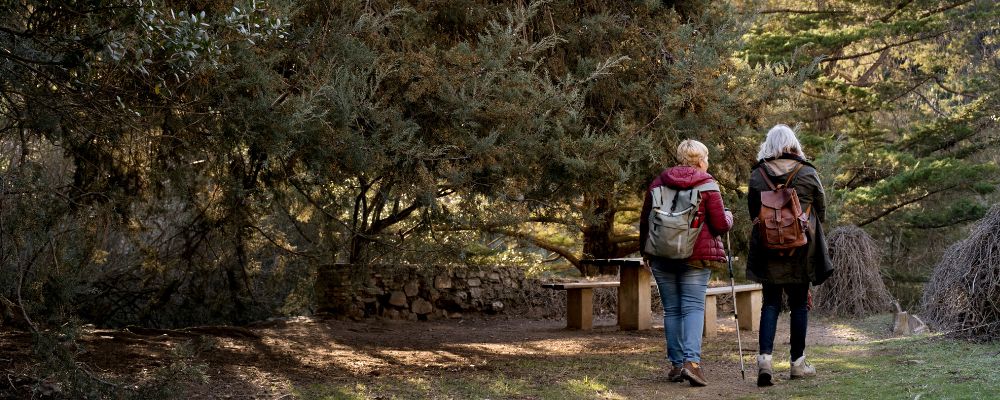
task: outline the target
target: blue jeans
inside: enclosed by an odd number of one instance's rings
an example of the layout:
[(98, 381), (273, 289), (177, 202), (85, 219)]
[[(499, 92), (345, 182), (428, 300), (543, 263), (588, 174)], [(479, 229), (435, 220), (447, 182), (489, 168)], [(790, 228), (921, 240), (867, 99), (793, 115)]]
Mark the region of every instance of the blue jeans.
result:
[(778, 317), (782, 307), (782, 293), (787, 294), (790, 313), (790, 352), (791, 360), (795, 361), (804, 354), (806, 336), (808, 320), (808, 299), (809, 283), (799, 284), (763, 284), (763, 294), (759, 338), (759, 354), (771, 354), (773, 350)]
[(664, 328), (668, 360), (674, 366), (681, 366), (685, 361), (700, 362), (701, 349), (705, 309), (705, 295), (711, 271), (707, 269), (693, 268), (685, 264), (683, 260), (657, 259), (650, 259), (651, 272), (656, 281), (664, 311)]

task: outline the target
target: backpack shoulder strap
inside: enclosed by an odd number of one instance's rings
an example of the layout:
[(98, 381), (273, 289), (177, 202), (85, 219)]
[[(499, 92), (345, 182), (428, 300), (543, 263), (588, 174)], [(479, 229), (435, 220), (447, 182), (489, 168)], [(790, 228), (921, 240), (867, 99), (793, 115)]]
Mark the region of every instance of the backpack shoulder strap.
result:
[(783, 186), (784, 187), (788, 187), (788, 186), (792, 181), (799, 170), (803, 167), (803, 163), (798, 163), (798, 165), (792, 170)]
[(657, 186), (651, 190), (652, 208), (657, 209), (662, 208), (662, 186)]
[(765, 167), (764, 168), (763, 163), (760, 168), (757, 169), (764, 180), (764, 181), (772, 191), (778, 190), (777, 189), (777, 188), (770, 179), (764, 171)]
[(720, 188), (716, 181), (713, 180), (711, 181), (694, 187), (693, 190), (696, 190), (700, 192), (715, 191), (720, 191)]

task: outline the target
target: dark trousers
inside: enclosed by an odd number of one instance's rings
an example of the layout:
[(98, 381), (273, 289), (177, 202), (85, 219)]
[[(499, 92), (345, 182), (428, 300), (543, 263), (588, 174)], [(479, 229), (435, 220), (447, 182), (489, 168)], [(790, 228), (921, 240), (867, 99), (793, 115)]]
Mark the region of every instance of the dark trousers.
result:
[(761, 316), (759, 338), (759, 354), (772, 354), (778, 317), (782, 307), (782, 293), (787, 294), (790, 313), (790, 353), (792, 362), (804, 354), (808, 317), (808, 307), (807, 309), (809, 283), (800, 284), (763, 284)]

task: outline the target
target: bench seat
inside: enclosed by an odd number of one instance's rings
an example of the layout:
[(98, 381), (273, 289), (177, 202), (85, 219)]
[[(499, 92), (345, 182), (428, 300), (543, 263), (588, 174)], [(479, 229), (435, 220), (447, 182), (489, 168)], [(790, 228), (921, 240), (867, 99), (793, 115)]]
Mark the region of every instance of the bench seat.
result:
[(755, 331), (759, 330), (762, 300), (762, 286), (758, 284), (745, 284), (732, 287), (728, 286), (708, 288), (706, 293), (703, 337), (714, 337), (717, 332), (717, 297), (722, 294), (731, 294), (735, 289), (736, 295), (735, 303), (738, 323), (741, 330)]
[(591, 282), (544, 283), (541, 287), (559, 290), (567, 290), (567, 329), (573, 329), (588, 330), (592, 329), (593, 321), (593, 288), (618, 287), (620, 283), (617, 281), (594, 281)]
[[(739, 325), (742, 330), (755, 330), (759, 329), (762, 294), (762, 286), (758, 284), (746, 284), (733, 287), (728, 286), (707, 288), (706, 294), (703, 337), (715, 337), (717, 329), (717, 296), (736, 291), (736, 306)], [(593, 288), (617, 287), (621, 284), (617, 281), (594, 281), (592, 282), (566, 282), (544, 283), (541, 287), (557, 290), (567, 290), (567, 329), (592, 330), (593, 316)]]
[(542, 285), (543, 288), (547, 288), (559, 290), (564, 290), (585, 288), (618, 287), (620, 283), (617, 281), (595, 281), (593, 282), (577, 282), (555, 283), (547, 283)]

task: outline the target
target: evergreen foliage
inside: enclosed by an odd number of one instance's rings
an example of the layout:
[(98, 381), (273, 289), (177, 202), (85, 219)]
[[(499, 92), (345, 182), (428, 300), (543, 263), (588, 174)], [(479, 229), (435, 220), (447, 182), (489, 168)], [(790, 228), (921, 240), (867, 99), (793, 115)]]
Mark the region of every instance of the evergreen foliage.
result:
[[(633, 224), (638, 191), (672, 156), (670, 151), (681, 138), (695, 137), (711, 144), (718, 159), (739, 158), (753, 150), (749, 134), (767, 104), (791, 81), (804, 79), (787, 68), (751, 67), (730, 56), (749, 25), (726, 6), (696, 0), (674, 4), (541, 1), (526, 5), (473, 1), (391, 3), (349, 2), (55, 3), (42, 1), (11, 4), (2, 21), (0, 62), (2, 171), (3, 300), (30, 315), (59, 320), (75, 315), (103, 324), (171, 325), (246, 321), (309, 308), (311, 265), (330, 262), (486, 262), (497, 254), (497, 244), (514, 245), (522, 240), (576, 262), (583, 256), (623, 255), (638, 248)], [(735, 190), (742, 164), (720, 164), (724, 184)]]
[[(750, 24), (724, 5), (673, 8), (654, 3), (532, 2), (527, 7), (476, 2), (414, 3), (411, 8), (391, 9), (357, 4), (336, 6), (337, 15), (349, 21), (382, 20), (379, 33), (340, 32), (354, 42), (324, 69), (337, 74), (315, 75), (318, 91), (300, 98), (297, 129), (324, 143), (339, 143), (332, 151), (320, 145), (302, 150), (301, 181), (320, 191), (305, 195), (335, 199), (324, 213), (347, 224), (335, 228), (340, 257), (344, 261), (428, 260), (427, 247), (473, 263), (497, 252), (474, 243), (513, 236), (577, 264), (580, 258), (624, 256), (639, 249), (634, 227), (637, 194), (665, 164), (672, 164), (672, 150), (682, 138), (695, 137), (715, 145), (720, 159), (749, 154), (754, 141), (749, 138), (767, 103), (805, 75), (780, 67), (753, 68), (729, 56)], [(721, 163), (719, 169), (734, 193), (746, 165)], [(348, 183), (322, 189), (321, 181)], [(357, 24), (335, 24), (357, 30)]]
[[(570, 1), (498, 2), (481, 0), (330, 2), (321, 1), (5, 2), (0, 29), (0, 304), (17, 306), (39, 326), (75, 315), (103, 325), (233, 323), (310, 310), (312, 266), (333, 262), (537, 263), (561, 258), (579, 267), (581, 258), (625, 256), (640, 248), (635, 228), (642, 191), (655, 174), (674, 163), (673, 150), (682, 138), (696, 138), (710, 146), (711, 169), (734, 211), (743, 203), (741, 188), (764, 130), (775, 122), (806, 121), (804, 139), (831, 182), (831, 213), (842, 221), (918, 229), (950, 226), (980, 214), (995, 185), (996, 81), (996, 8), (990, 2), (907, 2), (896, 10), (879, 2), (831, 1), (818, 13), (762, 12), (782, 18), (760, 20), (738, 2), (686, 1)], [(798, 2), (774, 2), (775, 6), (800, 10)], [(747, 232), (750, 218), (738, 216), (738, 228)]]
[(284, 85), (276, 65), (280, 57), (265, 50), (284, 42), (286, 24), (277, 22), (276, 10), (257, 9), (252, 4), (209, 4), (197, 10), (152, 3), (104, 3), (18, 2), (3, 17), (0, 38), (6, 51), (0, 58), (2, 147), (2, 230), (4, 298), (14, 298), (27, 315), (39, 315), (57, 321), (76, 315), (104, 324), (138, 323), (156, 325), (246, 321), (266, 317), (285, 305), (307, 304), (307, 272), (302, 258), (274, 256), (284, 240), (270, 215), (271, 198), (264, 189), (270, 177), (263, 173), (269, 151), (279, 152), (278, 138), (261, 133), (288, 131), (272, 111)]
[[(995, 197), (997, 181), (997, 79), (1000, 67), (995, 61), (999, 47), (996, 24), (1000, 9), (994, 1), (901, 1), (897, 2), (838, 0), (817, 2), (765, 1), (760, 12), (765, 17), (752, 34), (744, 55), (751, 63), (780, 60), (798, 64), (821, 56), (820, 67), (797, 97), (798, 111), (789, 116), (803, 122), (802, 131), (819, 164), (824, 166), (827, 190), (834, 201), (831, 209), (832, 223), (861, 225), (892, 244), (888, 256), (894, 275), (924, 275), (956, 230), (981, 217)], [(929, 254), (917, 249), (934, 248)]]

